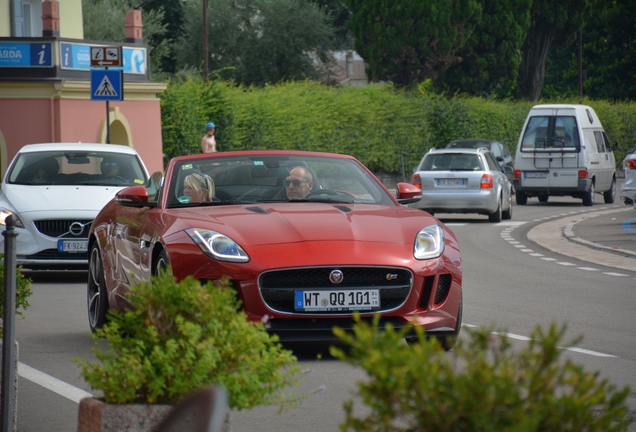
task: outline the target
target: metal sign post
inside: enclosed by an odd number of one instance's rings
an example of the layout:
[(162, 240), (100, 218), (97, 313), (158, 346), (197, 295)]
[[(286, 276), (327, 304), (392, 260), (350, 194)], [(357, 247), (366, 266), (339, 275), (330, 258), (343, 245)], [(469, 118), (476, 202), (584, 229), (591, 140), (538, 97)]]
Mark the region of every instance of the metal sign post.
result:
[(15, 354), (15, 323), (16, 301), (16, 250), (15, 239), (18, 234), (15, 230), (15, 220), (13, 215), (9, 215), (6, 220), (6, 229), (2, 234), (5, 238), (4, 265), (4, 305), (3, 328), (2, 367), (2, 387), (1, 391), (2, 419), (2, 431), (9, 431), (13, 430), (13, 418), (15, 398), (14, 386), (17, 372), (14, 364)]
[(91, 68), (96, 67), (105, 68), (102, 70), (91, 70), (91, 100), (102, 100), (106, 101), (106, 142), (110, 144), (110, 128), (109, 101), (114, 100), (123, 100), (123, 70), (108, 71), (108, 67), (122, 67), (122, 51), (121, 47), (101, 47), (91, 46)]

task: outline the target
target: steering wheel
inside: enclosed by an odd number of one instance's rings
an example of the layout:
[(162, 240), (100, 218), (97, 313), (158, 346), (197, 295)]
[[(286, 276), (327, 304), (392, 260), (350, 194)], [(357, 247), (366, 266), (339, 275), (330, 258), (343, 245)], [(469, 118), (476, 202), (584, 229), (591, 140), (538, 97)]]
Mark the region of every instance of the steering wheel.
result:
[(104, 177), (104, 180), (118, 180), (127, 184), (128, 180), (118, 175), (111, 175), (109, 176)]
[(339, 191), (328, 189), (317, 189), (308, 193), (303, 199), (309, 199), (313, 197), (324, 195), (327, 196), (350, 197), (352, 200), (355, 199), (355, 196), (347, 192), (343, 191)]

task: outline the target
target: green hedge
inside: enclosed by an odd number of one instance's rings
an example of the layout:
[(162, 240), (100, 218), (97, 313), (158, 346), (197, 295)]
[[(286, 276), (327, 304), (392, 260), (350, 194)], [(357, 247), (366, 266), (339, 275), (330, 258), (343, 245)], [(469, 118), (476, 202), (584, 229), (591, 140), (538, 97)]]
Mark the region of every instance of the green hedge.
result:
[[(410, 93), (385, 85), (371, 85), (360, 88), (346, 87), (340, 88), (307, 81), (282, 83), (261, 88), (237, 86), (217, 79), (210, 82), (189, 78), (170, 82), (162, 97), (162, 120), (164, 152), (167, 159), (175, 156), (200, 152), (200, 142), (206, 121), (214, 121), (217, 125), (217, 144), (220, 151), (251, 149), (294, 149), (323, 151), (352, 154), (375, 172), (401, 173), (404, 165), (408, 173), (418, 163), (424, 153), (432, 147), (442, 147), (453, 139), (470, 138), (498, 139), (506, 144), (514, 155), (520, 131), (528, 111), (535, 104), (527, 101), (498, 101), (472, 97), (447, 97), (416, 92)], [(620, 147), (615, 153), (618, 164), (629, 150), (636, 145), (636, 105), (632, 102), (611, 103), (604, 101), (583, 100), (597, 111), (612, 142), (619, 141)], [(540, 101), (540, 103), (578, 103), (577, 100)]]

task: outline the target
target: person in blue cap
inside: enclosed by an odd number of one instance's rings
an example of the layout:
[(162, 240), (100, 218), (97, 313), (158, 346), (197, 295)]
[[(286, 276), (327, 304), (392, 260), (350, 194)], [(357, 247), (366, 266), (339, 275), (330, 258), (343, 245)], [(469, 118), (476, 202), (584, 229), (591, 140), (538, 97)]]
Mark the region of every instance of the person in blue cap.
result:
[(206, 125), (206, 134), (202, 139), (201, 145), (203, 153), (211, 153), (217, 151), (216, 147), (215, 132), (216, 128), (215, 123), (209, 121)]

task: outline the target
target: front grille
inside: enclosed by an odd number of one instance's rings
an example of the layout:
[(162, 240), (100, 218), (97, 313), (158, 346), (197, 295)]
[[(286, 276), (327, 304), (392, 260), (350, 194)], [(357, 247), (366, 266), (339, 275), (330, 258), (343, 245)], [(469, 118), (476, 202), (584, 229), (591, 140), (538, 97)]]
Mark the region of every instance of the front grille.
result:
[[(405, 302), (411, 290), (413, 278), (410, 271), (402, 268), (370, 267), (355, 267), (318, 267), (271, 271), (263, 273), (259, 278), (259, 289), (266, 304), (274, 310), (286, 313), (313, 314), (334, 314), (334, 312), (318, 312), (314, 311), (304, 312), (295, 310), (294, 305), (295, 291), (306, 289), (324, 290), (353, 289), (379, 289), (380, 297), (380, 306), (379, 311), (385, 311), (397, 308)], [(344, 276), (342, 282), (334, 285), (329, 279), (329, 275), (334, 270), (340, 270)]]
[[(38, 232), (49, 237), (60, 238), (86, 239), (92, 223), (92, 220), (41, 220), (33, 222)], [(71, 225), (75, 223), (79, 232), (79, 226), (84, 227), (78, 235), (70, 234)]]

